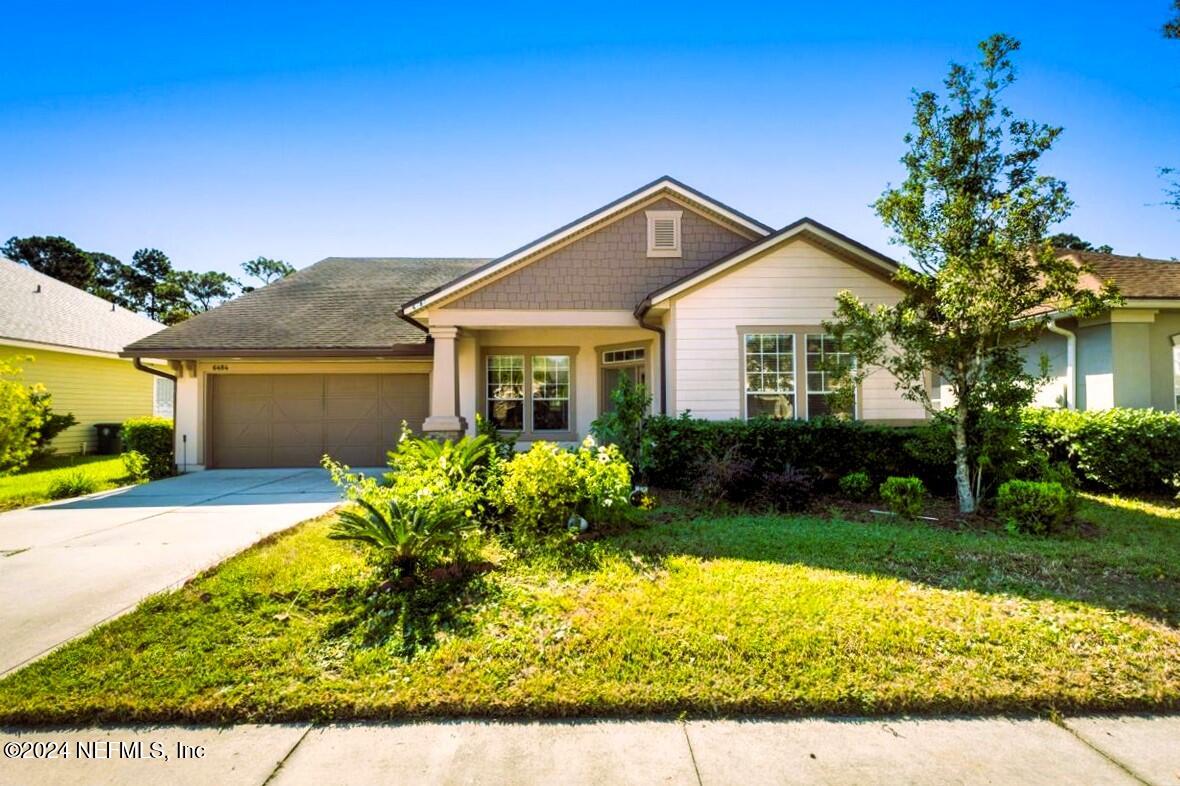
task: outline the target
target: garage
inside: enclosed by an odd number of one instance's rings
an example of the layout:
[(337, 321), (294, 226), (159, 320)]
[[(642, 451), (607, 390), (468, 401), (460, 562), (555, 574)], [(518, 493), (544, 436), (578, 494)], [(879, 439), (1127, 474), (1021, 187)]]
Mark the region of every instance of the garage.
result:
[(428, 414), (429, 382), (428, 374), (214, 374), (209, 376), (210, 439), (209, 466), (224, 468), (287, 467), (318, 466), (324, 453), (354, 467), (385, 465), (387, 451), (395, 445), (404, 419), (413, 428), (419, 427)]

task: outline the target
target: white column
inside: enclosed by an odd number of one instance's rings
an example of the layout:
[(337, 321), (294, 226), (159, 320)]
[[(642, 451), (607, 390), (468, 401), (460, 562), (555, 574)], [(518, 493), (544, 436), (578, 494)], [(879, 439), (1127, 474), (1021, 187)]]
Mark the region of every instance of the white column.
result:
[(433, 340), (433, 362), (430, 387), (430, 413), (422, 428), (423, 432), (463, 432), (467, 428), (463, 418), (459, 416), (458, 401), (457, 343), (460, 330), (456, 327), (446, 326), (431, 327), (430, 335)]

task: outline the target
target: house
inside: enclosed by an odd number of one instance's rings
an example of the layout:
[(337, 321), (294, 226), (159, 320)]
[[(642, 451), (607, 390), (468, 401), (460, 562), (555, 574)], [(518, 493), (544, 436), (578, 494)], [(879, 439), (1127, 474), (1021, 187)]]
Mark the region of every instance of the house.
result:
[(1069, 251), (1062, 254), (1088, 266), (1093, 272), (1084, 274), (1081, 284), (1097, 292), (1102, 281), (1114, 280), (1125, 302), (1096, 317), (1079, 319), (1074, 315), (1057, 313), (1039, 340), (1025, 351), (1026, 366), (1038, 373), (1042, 356), (1049, 358), (1051, 382), (1039, 391), (1037, 404), (1091, 410), (1123, 407), (1180, 410), (1180, 262), (1091, 252)]
[[(902, 293), (892, 279), (897, 262), (813, 220), (804, 218), (777, 230), (670, 177), (663, 177), (500, 257), (489, 259), (328, 258), (277, 282), (127, 346), (124, 356), (167, 358), (177, 379), (177, 462), (181, 467), (314, 466), (325, 452), (353, 466), (380, 465), (404, 422), (422, 432), (447, 436), (473, 432), (478, 412), (522, 440), (577, 441), (610, 404), (609, 393), (623, 374), (648, 384), (656, 411), (720, 419), (768, 414), (805, 418), (831, 412), (831, 386), (823, 368), (846, 359), (820, 326), (833, 312), (837, 292), (848, 288), (870, 303), (896, 303)], [(902, 399), (888, 373), (876, 370), (858, 388), (853, 416), (870, 422), (912, 423), (925, 417), (920, 406)]]
[(78, 422), (55, 438), (49, 446), (59, 453), (93, 452), (96, 447), (95, 423), (119, 423), (132, 417), (153, 415), (172, 417), (172, 382), (137, 370), (131, 361), (118, 354), (127, 344), (159, 331), (161, 324), (8, 259), (0, 258), (0, 358), (31, 357), (31, 361), (20, 360), (15, 364), (23, 368), (22, 382), (43, 384), (51, 395), (55, 413), (72, 413)]

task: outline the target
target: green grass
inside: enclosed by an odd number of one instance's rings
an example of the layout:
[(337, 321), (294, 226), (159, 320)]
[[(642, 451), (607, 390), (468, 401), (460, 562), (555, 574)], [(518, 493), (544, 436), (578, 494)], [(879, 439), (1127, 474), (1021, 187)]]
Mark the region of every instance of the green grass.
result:
[(107, 490), (132, 483), (119, 456), (74, 456), (52, 456), (31, 465), (25, 470), (13, 475), (0, 475), (0, 511), (40, 504), (50, 500), (48, 493), (51, 486), (77, 470), (81, 470), (92, 477), (97, 484), (95, 491)]
[(819, 518), (742, 515), (691, 518), (672, 510), (633, 532), (525, 561), (489, 547), (498, 569), (465, 582), (388, 595), (384, 615), (366, 614), (364, 600), (376, 579), (353, 546), (326, 539), (327, 519), (316, 520), (247, 551), (177, 591), (148, 600), (139, 609), (0, 682), (0, 723), (317, 720), (428, 716), (544, 716), (666, 714), (858, 714), (1161, 710), (1180, 709), (1180, 510), (1139, 502), (1093, 497), (1084, 504), (1085, 535), (1040, 539), (891, 522), (857, 523)]

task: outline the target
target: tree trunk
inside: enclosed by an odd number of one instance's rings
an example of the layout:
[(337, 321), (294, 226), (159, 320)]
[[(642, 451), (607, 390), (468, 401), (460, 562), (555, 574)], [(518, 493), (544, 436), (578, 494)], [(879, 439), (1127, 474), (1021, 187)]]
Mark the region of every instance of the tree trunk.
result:
[(960, 513), (968, 514), (975, 512), (976, 502), (971, 483), (968, 453), (966, 423), (966, 414), (960, 402), (955, 417), (955, 475)]

